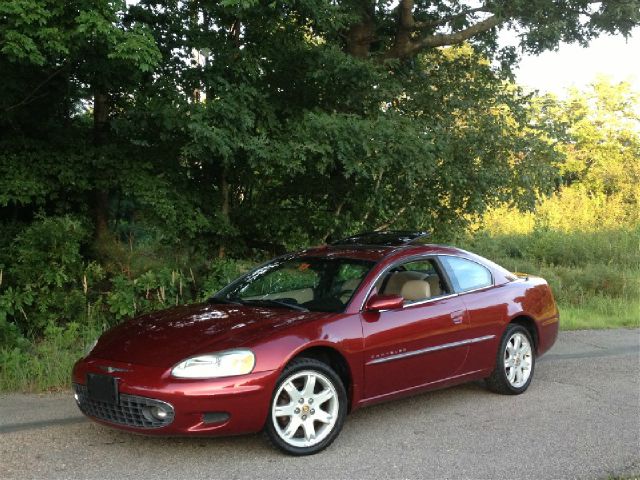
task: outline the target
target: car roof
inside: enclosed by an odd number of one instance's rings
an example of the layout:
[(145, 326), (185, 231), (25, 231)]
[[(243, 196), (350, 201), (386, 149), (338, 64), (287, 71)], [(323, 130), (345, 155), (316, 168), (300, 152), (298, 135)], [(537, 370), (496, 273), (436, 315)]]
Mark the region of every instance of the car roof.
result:
[(410, 244), (405, 245), (395, 246), (359, 245), (325, 245), (304, 250), (296, 254), (296, 256), (304, 256), (334, 258), (346, 258), (366, 260), (378, 262), (388, 257), (401, 258), (406, 256), (436, 254), (448, 254), (463, 255), (467, 253), (463, 250), (453, 247), (435, 244), (422, 244), (418, 245)]
[(293, 254), (295, 256), (307, 256), (329, 258), (345, 258), (365, 260), (378, 262), (386, 258), (400, 259), (414, 255), (443, 254), (467, 256), (475, 256), (469, 252), (454, 247), (427, 243), (430, 233), (423, 231), (389, 230), (383, 231), (364, 232), (332, 242), (328, 244), (307, 249)]

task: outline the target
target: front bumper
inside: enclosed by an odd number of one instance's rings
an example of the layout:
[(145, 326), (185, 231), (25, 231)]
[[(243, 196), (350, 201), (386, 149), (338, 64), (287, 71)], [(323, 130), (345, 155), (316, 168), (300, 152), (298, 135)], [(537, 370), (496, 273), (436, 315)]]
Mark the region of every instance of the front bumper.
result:
[[(177, 379), (170, 376), (168, 370), (163, 368), (143, 366), (91, 358), (85, 358), (77, 362), (73, 371), (74, 391), (80, 410), (90, 418), (105, 425), (138, 433), (157, 435), (227, 435), (258, 432), (262, 429), (266, 421), (272, 394), (278, 375), (278, 371), (257, 372), (242, 376), (203, 380)], [(119, 398), (117, 406), (92, 402), (86, 393), (86, 378), (88, 373), (110, 375), (117, 378)], [(165, 419), (159, 420), (150, 415), (150, 408), (164, 405), (169, 414)]]

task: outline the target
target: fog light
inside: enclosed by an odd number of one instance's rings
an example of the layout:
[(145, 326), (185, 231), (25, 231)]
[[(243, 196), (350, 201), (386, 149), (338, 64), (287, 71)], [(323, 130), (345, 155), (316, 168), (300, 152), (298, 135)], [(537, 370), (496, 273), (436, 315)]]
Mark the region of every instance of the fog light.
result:
[(79, 395), (76, 393), (74, 393), (74, 397), (75, 401), (79, 404), (80, 402)]
[(155, 406), (150, 409), (152, 415), (156, 418), (160, 420), (163, 420), (167, 418), (168, 413), (164, 408), (157, 406)]

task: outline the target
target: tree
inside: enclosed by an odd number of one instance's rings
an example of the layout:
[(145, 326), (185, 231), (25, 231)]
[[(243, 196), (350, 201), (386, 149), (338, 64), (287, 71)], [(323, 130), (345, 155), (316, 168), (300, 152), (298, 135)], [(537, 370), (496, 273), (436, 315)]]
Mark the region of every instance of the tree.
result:
[(516, 61), (511, 51), (501, 51), (496, 43), (497, 28), (519, 28), (524, 48), (534, 51), (552, 48), (561, 40), (585, 42), (602, 32), (628, 33), (638, 22), (638, 2), (508, 1), (482, 3), (401, 1), (397, 4), (355, 1), (257, 2), (253, 0), (141, 2), (130, 5), (118, 0), (58, 2), (22, 0), (1, 5), (1, 66), (8, 74), (2, 89), (1, 124), (8, 133), (2, 136), (3, 206), (15, 218), (29, 222), (34, 214), (89, 213), (98, 239), (108, 230), (129, 239), (134, 228), (170, 244), (180, 240), (221, 247), (281, 249), (358, 229), (400, 227), (431, 228), (444, 233), (499, 201), (527, 204), (551, 187), (556, 158), (546, 125), (532, 123), (530, 99), (509, 82), (509, 70), (493, 65), (492, 60)]
[(571, 189), (587, 198), (609, 205), (612, 214), (619, 211), (632, 223), (637, 221), (640, 208), (640, 103), (640, 93), (633, 90), (630, 84), (625, 82), (613, 83), (608, 77), (598, 77), (586, 90), (571, 89), (566, 99), (558, 99), (551, 96), (541, 99), (544, 115), (549, 123), (564, 125), (566, 134), (558, 148), (567, 160), (561, 165), (562, 184), (565, 190)]
[(490, 50), (496, 50), (496, 33), (498, 27), (513, 28), (520, 32), (521, 46), (530, 52), (539, 52), (557, 47), (560, 41), (585, 43), (601, 33), (621, 33), (627, 36), (640, 19), (640, 4), (635, 1), (616, 1), (594, 2), (587, 0), (573, 0), (569, 1), (543, 0), (538, 1), (516, 0), (486, 1), (482, 2), (460, 1), (433, 2), (429, 1), (401, 0), (397, 3), (354, 0), (340, 3), (341, 7), (353, 13), (355, 20), (349, 25), (345, 39), (345, 48), (351, 54), (359, 57), (404, 58), (414, 56), (429, 49), (472, 41)]
[[(147, 26), (126, 16), (126, 2), (122, 0), (56, 2), (35, 0), (20, 0), (0, 4), (0, 15), (3, 20), (0, 26), (0, 67), (11, 73), (2, 85), (0, 127), (7, 128), (5, 151), (15, 164), (33, 162), (35, 150), (42, 147), (31, 167), (38, 183), (45, 183), (44, 177), (51, 175), (47, 151), (53, 142), (71, 161), (82, 158), (84, 163), (73, 165), (68, 161), (53, 170), (66, 169), (67, 181), (86, 187), (88, 204), (92, 206), (97, 237), (105, 235), (108, 228), (109, 189), (118, 162), (107, 147), (109, 131), (110, 111), (117, 99), (130, 93), (160, 60), (160, 54)], [(78, 110), (84, 110), (87, 101), (91, 101), (92, 131), (90, 139), (74, 128), (79, 123), (72, 120), (80, 117)], [(75, 155), (73, 146), (65, 144), (64, 138), (76, 144), (83, 144), (84, 156)], [(41, 189), (51, 188), (50, 196), (62, 185), (50, 185)], [(9, 196), (3, 203), (7, 205), (12, 200)], [(26, 145), (25, 159), (21, 157)]]

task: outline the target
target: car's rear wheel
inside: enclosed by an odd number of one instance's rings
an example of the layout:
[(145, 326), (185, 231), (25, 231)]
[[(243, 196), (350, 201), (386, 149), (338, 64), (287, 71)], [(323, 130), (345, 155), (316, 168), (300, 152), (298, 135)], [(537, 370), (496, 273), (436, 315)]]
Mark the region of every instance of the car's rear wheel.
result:
[(347, 409), (347, 399), (344, 386), (339, 376), (327, 365), (314, 359), (300, 358), (292, 361), (285, 369), (276, 384), (265, 429), (267, 435), (273, 444), (288, 454), (297, 455), (307, 455), (317, 453), (330, 445), (342, 429)]
[(532, 380), (535, 366), (535, 354), (531, 337), (527, 329), (518, 324), (509, 324), (506, 329), (501, 341), (497, 356), (496, 366), (490, 377), (485, 380), (490, 390), (503, 394), (519, 394), (524, 392), (529, 386)]

